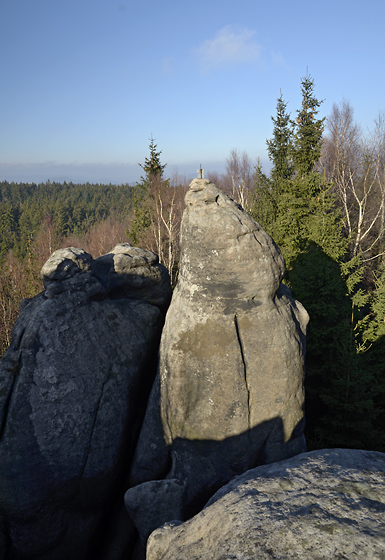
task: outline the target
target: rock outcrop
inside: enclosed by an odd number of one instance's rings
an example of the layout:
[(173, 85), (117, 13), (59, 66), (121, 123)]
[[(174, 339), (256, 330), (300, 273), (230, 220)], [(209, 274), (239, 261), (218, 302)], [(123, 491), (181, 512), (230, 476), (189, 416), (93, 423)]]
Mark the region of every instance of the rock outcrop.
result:
[(111, 253), (95, 260), (81, 249), (69, 248), (55, 252), (41, 270), (45, 291), (25, 303), (14, 328), (11, 346), (0, 363), (0, 547), (6, 559), (73, 560), (120, 560), (126, 555), (134, 529), (122, 504), (134, 447), (155, 373), (160, 334), (171, 291), (167, 272), (153, 253), (121, 243)]
[(384, 560), (385, 553), (385, 453), (341, 449), (312, 451), (278, 463), (258, 467), (234, 479), (220, 490), (210, 501), (202, 512), (183, 524), (169, 524), (153, 532), (148, 540), (147, 560), (201, 560), (247, 559), (270, 560), (275, 559), (324, 560), (337, 559)]
[[(173, 492), (179, 497), (184, 492), (184, 519), (199, 511), (214, 492), (233, 477), (254, 466), (284, 459), (305, 451), (303, 382), (306, 326), (309, 317), (303, 306), (292, 298), (289, 290), (281, 282), (284, 272), (284, 260), (273, 240), (234, 200), (207, 180), (193, 180), (187, 195), (181, 230), (180, 272), (162, 334), (160, 350), (160, 399), (153, 398), (147, 412), (133, 467), (132, 485), (162, 477), (183, 482), (185, 487), (173, 485)], [(129, 512), (140, 502), (153, 501), (153, 494), (146, 483), (129, 490), (126, 495), (126, 504)], [(173, 519), (179, 506), (169, 511), (169, 519)], [(167, 462), (168, 449), (171, 453), (171, 469)], [(165, 493), (170, 488), (169, 482), (165, 479)], [(157, 523), (167, 520), (164, 514)], [(163, 431), (163, 441), (158, 435)]]
[(147, 560), (200, 560), (297, 558), (303, 560), (357, 557), (370, 560), (385, 559), (385, 454), (341, 449), (305, 453), (303, 381), (307, 312), (282, 283), (284, 260), (273, 240), (234, 200), (205, 179), (191, 182), (182, 223), (180, 273), (169, 310), (171, 288), (167, 272), (152, 252), (119, 243), (108, 255), (95, 259), (80, 249), (70, 248), (55, 252), (41, 270), (45, 291), (23, 302), (10, 347), (0, 362), (0, 560), (140, 560), (147, 554)]

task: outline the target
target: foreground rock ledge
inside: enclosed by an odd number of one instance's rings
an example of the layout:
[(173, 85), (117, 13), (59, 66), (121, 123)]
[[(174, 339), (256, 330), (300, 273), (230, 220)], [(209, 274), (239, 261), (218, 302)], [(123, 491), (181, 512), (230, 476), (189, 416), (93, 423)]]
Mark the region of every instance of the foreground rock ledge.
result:
[(281, 462), (255, 468), (234, 479), (215, 494), (204, 510), (188, 522), (175, 526), (171, 523), (153, 532), (148, 540), (147, 560), (250, 560), (295, 559), (308, 560), (353, 559), (383, 560), (385, 556), (385, 454), (377, 452), (339, 449), (312, 451)]

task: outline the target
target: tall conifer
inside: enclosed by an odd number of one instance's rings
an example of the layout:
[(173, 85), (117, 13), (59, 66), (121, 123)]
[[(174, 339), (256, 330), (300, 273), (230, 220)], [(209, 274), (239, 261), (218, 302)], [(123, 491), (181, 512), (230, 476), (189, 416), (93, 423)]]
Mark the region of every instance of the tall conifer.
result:
[(276, 117), (271, 117), (274, 124), (273, 133), (273, 137), (266, 142), (268, 151), (269, 158), (272, 163), (271, 177), (275, 184), (276, 190), (279, 185), (280, 181), (290, 179), (293, 173), (292, 152), (293, 124), (290, 119), (290, 115), (286, 111), (287, 103), (284, 102), (282, 92), (280, 96), (277, 100), (277, 108)]
[(308, 73), (301, 83), (302, 101), (301, 108), (297, 113), (296, 126), (296, 130), (294, 138), (293, 157), (297, 173), (303, 176), (312, 171), (315, 164), (320, 158), (322, 145), (322, 135), (324, 128), (324, 122), (325, 118), (317, 119), (318, 110), (322, 102), (317, 99), (314, 94), (314, 81)]
[(282, 92), (277, 100), (276, 111), (276, 116), (271, 118), (274, 124), (273, 133), (272, 138), (266, 141), (268, 153), (272, 166), (270, 177), (267, 177), (263, 171), (260, 161), (258, 161), (255, 170), (255, 189), (251, 213), (256, 220), (265, 228), (268, 233), (274, 237), (277, 218), (278, 204), (280, 194), (285, 190), (285, 183), (292, 177), (293, 171), (292, 154), (293, 124), (290, 119), (290, 115), (286, 110), (287, 104), (283, 99)]
[(291, 145), (286, 149), (289, 156), (280, 167), (281, 157), (279, 128), (288, 124), (283, 118), (285, 107), (281, 97), (278, 101), (273, 138), (267, 143), (273, 166), (270, 178), (265, 177), (260, 168), (258, 190), (273, 209), (272, 220), (259, 207), (256, 217), (268, 218), (260, 223), (271, 234), (283, 253), (287, 266), (285, 281), (290, 285), (294, 297), (304, 304), (310, 315), (307, 341), (306, 374), (305, 380), (306, 396), (307, 435), (309, 448), (330, 446), (353, 447), (367, 447), (373, 444), (373, 439), (367, 432), (376, 433), (374, 423), (379, 411), (374, 405), (376, 393), (373, 389), (373, 375), (363, 370), (363, 360), (360, 353), (356, 334), (361, 320), (360, 312), (352, 314), (361, 293), (355, 278), (359, 269), (353, 262), (350, 268), (344, 262), (347, 252), (347, 240), (343, 235), (341, 217), (331, 193), (331, 186), (317, 169), (316, 165), (321, 154), (323, 125), (324, 119), (318, 118), (318, 110), (321, 104), (314, 94), (314, 81), (308, 74), (302, 81), (302, 103), (295, 122)]
[(160, 159), (161, 151), (157, 150), (157, 145), (151, 135), (149, 147), (150, 152), (149, 157), (146, 157), (144, 164), (139, 164), (142, 168), (145, 174), (141, 178), (141, 182), (136, 185), (133, 196), (133, 217), (127, 234), (134, 245), (139, 245), (151, 225), (151, 207), (149, 199), (151, 196), (151, 189), (157, 182), (162, 181), (164, 170), (167, 164), (162, 164)]
[(162, 151), (157, 151), (157, 146), (153, 137), (151, 135), (149, 147), (150, 152), (150, 156), (145, 158), (145, 164), (139, 164), (145, 172), (145, 177), (142, 177), (142, 181), (147, 183), (153, 180), (162, 178), (164, 170), (167, 164), (161, 164), (160, 157)]

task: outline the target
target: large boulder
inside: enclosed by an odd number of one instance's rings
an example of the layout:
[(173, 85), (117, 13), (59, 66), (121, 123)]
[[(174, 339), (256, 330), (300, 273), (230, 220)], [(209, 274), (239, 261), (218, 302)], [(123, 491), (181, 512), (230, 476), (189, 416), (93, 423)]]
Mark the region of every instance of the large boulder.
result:
[(220, 490), (210, 501), (204, 510), (189, 521), (182, 524), (171, 523), (153, 532), (148, 540), (147, 551), (147, 560), (247, 560), (271, 560), (275, 559), (322, 560), (339, 559), (381, 560), (385, 559), (385, 453), (342, 449), (315, 451), (273, 464), (258, 467), (234, 479)]
[(33, 299), (25, 301), (14, 328), (11, 346), (0, 362), (0, 546), (6, 559), (73, 560), (99, 559), (120, 560), (130, 547), (134, 529), (124, 509), (123, 496), (127, 485), (131, 459), (150, 389), (155, 375), (160, 334), (164, 319), (163, 311), (167, 306), (172, 292), (166, 272), (153, 253), (121, 244), (108, 255), (96, 260), (80, 249), (70, 248), (55, 252), (41, 270), (45, 290)]
[[(185, 518), (197, 512), (214, 492), (233, 477), (254, 466), (284, 459), (305, 451), (303, 378), (304, 372), (305, 334), (308, 316), (303, 306), (292, 298), (290, 292), (281, 282), (285, 270), (284, 259), (271, 237), (230, 197), (207, 180), (193, 180), (187, 194), (181, 229), (181, 252), (178, 282), (167, 314), (160, 347), (160, 403), (153, 399), (146, 416), (134, 463), (131, 481), (132, 485), (165, 476), (166, 452), (170, 449), (172, 465), (165, 477), (185, 482)], [(140, 501), (153, 500), (146, 484), (128, 491), (125, 502), (129, 512)], [(159, 423), (163, 432), (163, 439), (159, 437)]]

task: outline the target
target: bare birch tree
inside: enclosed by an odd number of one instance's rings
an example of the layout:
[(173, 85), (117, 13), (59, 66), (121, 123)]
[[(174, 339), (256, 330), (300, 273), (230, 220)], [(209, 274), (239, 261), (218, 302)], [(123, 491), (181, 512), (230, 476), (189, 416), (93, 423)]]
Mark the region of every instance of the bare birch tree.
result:
[(72, 234), (63, 239), (62, 246), (71, 246), (80, 247), (93, 256), (93, 258), (96, 258), (107, 253), (118, 243), (128, 241), (127, 233), (127, 223), (111, 216), (106, 219), (93, 225), (87, 232), (79, 236)]
[(179, 255), (179, 234), (185, 194), (188, 186), (180, 184), (180, 176), (175, 172), (173, 179), (164, 179), (163, 175), (166, 164), (161, 164), (160, 157), (161, 151), (157, 151), (157, 146), (151, 136), (150, 146), (150, 157), (145, 159), (145, 164), (141, 166), (145, 172), (142, 182), (136, 186), (139, 190), (137, 199), (134, 195), (134, 208), (128, 235), (134, 245), (147, 248), (158, 254), (160, 262), (165, 265), (169, 272), (173, 284), (176, 278)]
[(330, 116), (327, 120), (327, 127), (328, 133), (324, 141), (321, 162), (327, 180), (332, 182), (334, 191), (343, 213), (344, 225), (350, 240), (350, 251), (352, 257), (361, 254), (365, 262), (374, 259), (385, 253), (383, 245), (385, 221), (385, 129), (384, 116), (380, 114), (370, 135), (364, 136), (353, 119), (353, 110), (349, 103), (343, 102), (340, 106), (334, 105)]
[(156, 246), (156, 250), (160, 260), (167, 268), (171, 279), (173, 280), (175, 273), (175, 266), (179, 256), (179, 235), (183, 204), (183, 196), (185, 192), (180, 188), (175, 186), (171, 186), (165, 181), (160, 181), (153, 187), (152, 210), (152, 219), (151, 228)]
[(175, 282), (177, 271), (177, 264), (179, 260), (179, 241), (180, 227), (184, 204), (184, 196), (187, 190), (186, 185), (175, 185), (171, 186), (169, 180), (164, 180), (160, 177), (152, 179), (149, 183), (148, 189), (146, 194), (145, 207), (149, 222), (149, 227), (142, 234), (138, 244), (156, 253), (159, 257), (159, 261), (165, 265), (170, 275), (172, 283)]
[(243, 208), (247, 210), (249, 206), (249, 197), (254, 185), (253, 167), (250, 158), (246, 152), (239, 153), (237, 150), (231, 150), (230, 155), (226, 161), (226, 182), (230, 188), (228, 189), (233, 197)]

